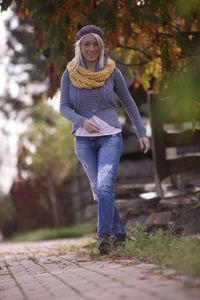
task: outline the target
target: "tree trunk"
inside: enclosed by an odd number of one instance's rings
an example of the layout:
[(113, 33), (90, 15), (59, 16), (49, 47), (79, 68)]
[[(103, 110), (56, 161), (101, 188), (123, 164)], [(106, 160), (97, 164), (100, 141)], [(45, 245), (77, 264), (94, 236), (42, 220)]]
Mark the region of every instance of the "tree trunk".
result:
[(47, 177), (47, 183), (48, 191), (51, 207), (52, 214), (54, 226), (57, 227), (61, 226), (60, 225), (60, 221), (58, 209), (58, 201), (55, 186), (51, 176), (49, 174)]

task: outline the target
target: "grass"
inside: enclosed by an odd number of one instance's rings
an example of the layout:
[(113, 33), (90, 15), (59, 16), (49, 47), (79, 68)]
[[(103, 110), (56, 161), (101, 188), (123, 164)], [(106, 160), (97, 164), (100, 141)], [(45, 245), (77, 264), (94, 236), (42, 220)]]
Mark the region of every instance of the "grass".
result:
[[(199, 277), (200, 275), (200, 239), (193, 237), (183, 235), (176, 235), (171, 231), (164, 231), (160, 229), (152, 233), (147, 233), (141, 225), (136, 225), (129, 233), (129, 235), (133, 235), (135, 239), (133, 240), (128, 240), (120, 247), (112, 252), (107, 259), (131, 260), (142, 261), (155, 264), (164, 267), (170, 267), (174, 269), (179, 270), (186, 274)], [(96, 225), (82, 225), (80, 226), (54, 229), (41, 229), (14, 236), (10, 241), (16, 242), (23, 241), (36, 241), (52, 239), (64, 238), (79, 237), (93, 233), (96, 233)], [(85, 249), (85, 253), (89, 253), (90, 260), (105, 259), (105, 257), (100, 257), (97, 247), (98, 243), (92, 239), (92, 240), (83, 245), (76, 245), (74, 250), (78, 251), (81, 249)], [(71, 245), (69, 249), (65, 247), (60, 251), (64, 253), (72, 250)]]
[(96, 231), (96, 225), (92, 224), (85, 224), (87, 225), (82, 225), (70, 227), (60, 228), (47, 228), (35, 230), (20, 234), (16, 234), (11, 238), (7, 241), (14, 242), (26, 242), (37, 241), (55, 239), (70, 238), (77, 237), (81, 237), (88, 234), (95, 233)]
[[(119, 248), (113, 252), (113, 258), (122, 260), (128, 259), (132, 259), (142, 261), (159, 265), (163, 267), (170, 267), (182, 271), (186, 274), (194, 276), (200, 276), (200, 239), (195, 238), (182, 235), (178, 236), (171, 231), (164, 231), (160, 229), (153, 233), (147, 233), (140, 224), (135, 226), (130, 234), (134, 235), (135, 240), (128, 240)], [(99, 255), (96, 249), (96, 244), (94, 243), (86, 247), (90, 252), (90, 256), (94, 259), (98, 259)]]

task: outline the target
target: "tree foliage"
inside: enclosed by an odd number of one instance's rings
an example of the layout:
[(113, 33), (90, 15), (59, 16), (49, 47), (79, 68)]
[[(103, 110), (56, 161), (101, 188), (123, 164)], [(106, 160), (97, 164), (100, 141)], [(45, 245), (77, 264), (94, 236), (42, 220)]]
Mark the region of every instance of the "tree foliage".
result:
[(33, 108), (31, 108), (28, 115), (32, 120), (25, 133), (22, 134), (19, 140), (18, 149), (19, 154), (18, 159), (18, 163), (19, 177), (23, 177), (23, 173), (26, 172), (25, 176), (32, 176), (36, 174), (44, 178), (48, 176), (53, 177), (56, 184), (59, 184), (65, 176), (69, 174), (71, 168), (74, 162), (73, 145), (73, 137), (70, 132), (70, 122), (68, 122), (62, 118), (48, 105), (40, 102)]
[(65, 177), (69, 174), (72, 167), (75, 161), (75, 158), (73, 148), (73, 137), (70, 132), (70, 123), (62, 118), (49, 106), (41, 102), (34, 107), (30, 109), (29, 117), (32, 120), (26, 132), (19, 138), (18, 159), (18, 179), (35, 178), (40, 178), (41, 184), (44, 185), (48, 192), (48, 197), (51, 208), (55, 227), (60, 225), (59, 206), (57, 194), (57, 188)]
[[(8, 11), (1, 15), (1, 38), (0, 67), (1, 71), (0, 106), (0, 137), (1, 141), (0, 158), (0, 189), (7, 191), (15, 173), (16, 140), (19, 133), (25, 130), (26, 122), (23, 118), (27, 109), (35, 105), (40, 101), (47, 88), (47, 68), (45, 56), (40, 53), (38, 54), (32, 30), (32, 25), (29, 24), (27, 19), (22, 20), (18, 18), (19, 5), (14, 4)], [(7, 170), (6, 177), (5, 174), (5, 170)]]
[(3, 116), (7, 118), (11, 117), (14, 118), (21, 117), (20, 114), (28, 107), (35, 104), (40, 100), (41, 96), (45, 91), (47, 87), (46, 64), (44, 55), (37, 54), (37, 48), (33, 37), (32, 28), (27, 19), (26, 20), (22, 20), (17, 17), (19, 10), (19, 6), (13, 5), (9, 16), (5, 21), (6, 38), (5, 43), (2, 48), (1, 57), (0, 55), (1, 62), (5, 67), (5, 75), (6, 81), (4, 87), (4, 91), (3, 95), (0, 95), (0, 110)]
[[(29, 19), (34, 28), (35, 40), (37, 46), (40, 51), (46, 55), (48, 61), (50, 82), (49, 89), (49, 95), (52, 97), (59, 85), (60, 76), (71, 56), (75, 33), (82, 25), (94, 23), (102, 27), (106, 34), (106, 41), (108, 50), (111, 54), (121, 66), (125, 65), (130, 67), (128, 71), (132, 78), (136, 87), (142, 84), (147, 90), (151, 77), (157, 78), (157, 90), (159, 87), (159, 83), (163, 73), (172, 68), (179, 67), (187, 63), (189, 58), (194, 55), (194, 47), (198, 43), (200, 35), (199, 31), (200, 27), (200, 8), (198, 0), (187, 1), (181, 0), (150, 0), (124, 0), (67, 0), (69, 1), (62, 0), (56, 1), (50, 0), (45, 2), (38, 0), (21, 0), (16, 2), (21, 5), (18, 15), (20, 19)], [(5, 9), (11, 1), (3, 1), (3, 8)]]

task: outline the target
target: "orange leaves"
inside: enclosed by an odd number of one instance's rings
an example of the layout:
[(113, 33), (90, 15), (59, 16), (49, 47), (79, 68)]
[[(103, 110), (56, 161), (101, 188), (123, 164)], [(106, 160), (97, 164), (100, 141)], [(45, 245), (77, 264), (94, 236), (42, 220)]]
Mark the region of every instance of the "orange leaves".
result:
[(153, 43), (152, 48), (150, 54), (150, 55), (153, 60), (157, 58), (158, 57), (160, 52), (159, 48), (159, 44), (157, 43)]
[(176, 23), (177, 30), (178, 28), (180, 31), (184, 31), (186, 23), (185, 24), (185, 19), (178, 16), (175, 21)]
[(162, 72), (162, 65), (161, 60), (162, 59), (158, 58), (154, 60), (155, 70), (155, 72), (158, 74), (155, 74), (156, 79), (157, 78), (160, 77), (160, 76)]
[(173, 45), (173, 47), (169, 47), (168, 52), (172, 67), (173, 66), (177, 66), (179, 63), (180, 58), (179, 57), (179, 52), (180, 52), (176, 45)]
[(130, 13), (126, 7), (125, 6), (121, 6), (123, 7), (120, 9), (120, 14), (123, 21), (127, 21), (130, 20)]
[(89, 4), (84, 6), (84, 14), (88, 14), (92, 13), (92, 12), (94, 9), (94, 5), (93, 1), (89, 1), (91, 2)]
[(61, 18), (63, 18), (64, 15), (68, 13), (68, 9), (69, 9), (66, 5), (66, 3), (63, 3), (63, 5), (59, 6), (55, 9), (54, 9), (48, 14), (48, 18), (50, 18), (53, 24), (57, 25), (59, 22)]
[(142, 82), (142, 78), (140, 72), (138, 71), (136, 71), (135, 79), (134, 83), (134, 87), (137, 88), (139, 88), (140, 87)]
[(52, 21), (55, 25), (58, 24), (59, 21), (62, 14), (63, 13), (59, 13), (61, 12), (57, 10), (58, 11), (53, 11), (50, 15)]
[(19, 16), (17, 17), (21, 20), (24, 20), (29, 14), (29, 10), (25, 7), (21, 8), (17, 15)]
[(106, 43), (108, 47), (108, 48), (113, 49), (118, 43), (120, 33), (120, 29), (119, 27), (114, 31), (109, 33), (106, 38)]
[(141, 86), (143, 86), (144, 90), (148, 90), (150, 86), (150, 83), (152, 78), (157, 79), (157, 88), (159, 85), (159, 80), (161, 76), (162, 70), (161, 64), (161, 60), (159, 59), (154, 60), (156, 61), (150, 61), (150, 62), (145, 64), (145, 66), (140, 66), (140, 69), (137, 69), (135, 73), (134, 87), (137, 88), (138, 88)]
[[(61, 0), (57, 1), (51, 0), (45, 2), (33, 0), (24, 1), (20, 8), (19, 17), (22, 19), (28, 16), (34, 28), (39, 27), (40, 31), (36, 32), (35, 37), (38, 48), (50, 49), (51, 57), (50, 61), (54, 61), (59, 70), (54, 70), (54, 80), (56, 75), (61, 73), (63, 66), (60, 62), (71, 57), (71, 49), (74, 42), (76, 32), (81, 26), (90, 22), (102, 27), (106, 35), (106, 45), (112, 52), (114, 58), (123, 66), (127, 66), (133, 75), (136, 71), (135, 87), (142, 85), (147, 88), (148, 84), (152, 77), (157, 78), (157, 83), (166, 70), (184, 64), (186, 58), (193, 54), (193, 51), (189, 51), (194, 43), (196, 35), (189, 33), (200, 30), (200, 20), (193, 16), (189, 19), (184, 19), (182, 14), (179, 15), (174, 1), (169, 1), (165, 0), (159, 1), (144, 1), (144, 5), (138, 5), (142, 1), (116, 0)], [(49, 76), (52, 77), (52, 69)]]
[(142, 28), (143, 32), (145, 32), (149, 38), (150, 39), (153, 41), (155, 41), (157, 36), (157, 32), (156, 28), (157, 30), (157, 25), (154, 25), (144, 24)]
[(40, 35), (36, 40), (36, 45), (39, 49), (43, 48), (43, 47), (46, 37), (45, 35)]
[(114, 1), (115, 3), (115, 0), (108, 0), (106, 1), (108, 6), (109, 6), (113, 4)]
[(83, 17), (83, 13), (87, 13), (91, 12), (93, 7), (93, 3), (91, 1), (89, 5), (85, 6), (83, 11), (82, 13), (80, 9), (80, 5), (79, 1), (63, 1), (63, 3), (64, 4), (57, 6), (57, 8), (51, 11), (48, 16), (55, 25), (58, 24), (61, 19), (66, 16), (66, 15), (70, 17), (72, 24), (74, 21), (78, 22), (82, 21)]

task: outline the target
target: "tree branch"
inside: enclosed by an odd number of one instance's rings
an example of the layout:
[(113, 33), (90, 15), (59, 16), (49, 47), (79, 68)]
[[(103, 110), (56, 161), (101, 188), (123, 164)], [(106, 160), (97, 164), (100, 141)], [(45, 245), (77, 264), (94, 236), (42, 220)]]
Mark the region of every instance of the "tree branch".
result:
[(127, 66), (127, 67), (130, 66), (141, 66), (148, 63), (150, 61), (143, 61), (139, 63), (137, 63), (127, 64), (119, 61), (115, 59), (114, 59), (116, 63), (120, 65)]
[(116, 48), (117, 47), (122, 48), (130, 50), (133, 50), (141, 53), (148, 58), (150, 58), (150, 55), (146, 53), (146, 52), (141, 49), (134, 47), (127, 46), (125, 45), (117, 44)]

